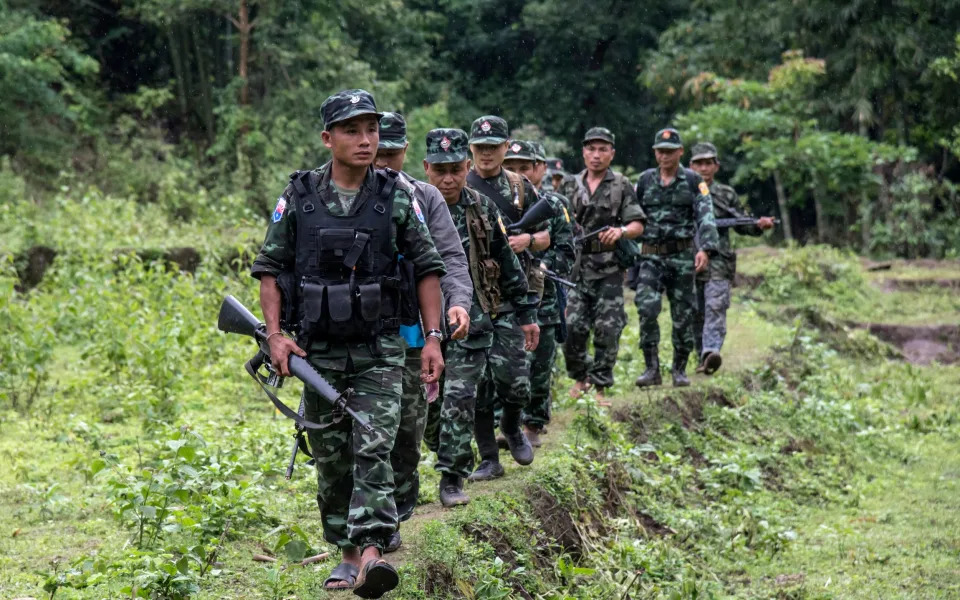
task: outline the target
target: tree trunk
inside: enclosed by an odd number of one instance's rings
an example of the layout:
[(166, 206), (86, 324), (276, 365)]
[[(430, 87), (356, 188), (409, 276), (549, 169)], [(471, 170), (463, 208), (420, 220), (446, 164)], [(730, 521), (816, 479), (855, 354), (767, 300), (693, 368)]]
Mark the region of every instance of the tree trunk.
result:
[(820, 245), (826, 243), (826, 224), (822, 201), (822, 188), (818, 186), (813, 187), (813, 195), (817, 233), (817, 241)]
[(177, 95), (181, 116), (185, 124), (187, 116), (188, 105), (186, 96), (185, 75), (181, 59), (179, 47), (179, 43), (174, 33), (175, 24), (171, 23), (166, 30), (167, 40), (177, 86)]
[(238, 30), (240, 39), (239, 44), (239, 51), (238, 74), (242, 81), (240, 93), (240, 104), (245, 106), (249, 104), (249, 90), (248, 71), (249, 55), (250, 35), (253, 25), (249, 20), (249, 14), (247, 0), (239, 0), (238, 19), (230, 19)]
[(198, 86), (201, 99), (199, 110), (202, 121), (206, 130), (208, 142), (212, 145), (215, 137), (214, 132), (213, 97), (213, 93), (210, 79), (207, 70), (204, 55), (204, 50), (201, 46), (195, 28), (190, 33), (196, 59), (198, 74), (199, 85)]
[(873, 209), (869, 203), (869, 199), (865, 191), (861, 191), (861, 196), (859, 209), (861, 233), (862, 253), (869, 253), (871, 241), (872, 215)]
[(774, 171), (773, 175), (782, 225), (784, 237), (788, 242), (794, 240), (790, 219), (788, 204), (788, 200), (785, 194), (778, 171)]

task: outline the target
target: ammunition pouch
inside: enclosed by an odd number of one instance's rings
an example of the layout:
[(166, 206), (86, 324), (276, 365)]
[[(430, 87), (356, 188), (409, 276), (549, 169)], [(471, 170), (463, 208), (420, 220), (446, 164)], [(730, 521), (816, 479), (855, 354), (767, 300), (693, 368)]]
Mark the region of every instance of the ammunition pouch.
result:
[(420, 321), (419, 316), (419, 306), (416, 277), (413, 262), (404, 260), (401, 256), (399, 266), (401, 285), (400, 312), (400, 324), (407, 326), (411, 326), (418, 325)]
[(299, 309), (301, 314), (300, 335), (303, 339), (325, 338), (343, 341), (373, 341), (377, 335), (395, 333), (399, 330), (401, 309), (401, 281), (399, 277), (376, 277), (359, 281), (353, 278), (347, 283), (337, 280), (326, 280), (315, 277), (304, 277), (301, 284)]

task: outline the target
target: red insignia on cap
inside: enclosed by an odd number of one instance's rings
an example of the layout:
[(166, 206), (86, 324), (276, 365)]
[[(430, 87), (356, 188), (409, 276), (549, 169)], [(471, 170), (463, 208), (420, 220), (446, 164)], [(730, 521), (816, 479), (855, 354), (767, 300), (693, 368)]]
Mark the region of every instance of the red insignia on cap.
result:
[(449, 138), (445, 137), (441, 139), (440, 146), (440, 147), (445, 150), (446, 150), (451, 146), (451, 142)]
[(520, 145), (516, 143), (514, 143), (510, 148), (512, 152), (516, 153), (520, 151), (522, 149)]
[(672, 136), (671, 135), (670, 131), (664, 131), (662, 135), (663, 139), (668, 139)]
[(489, 122), (490, 121), (485, 121), (481, 124), (480, 129), (484, 132), (488, 132), (491, 130), (491, 126)]

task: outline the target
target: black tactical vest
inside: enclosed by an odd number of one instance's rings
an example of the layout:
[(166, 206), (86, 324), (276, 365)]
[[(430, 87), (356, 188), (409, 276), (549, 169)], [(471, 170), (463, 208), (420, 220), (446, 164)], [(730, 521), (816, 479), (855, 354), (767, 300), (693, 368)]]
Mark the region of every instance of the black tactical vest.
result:
[(399, 331), (400, 281), (397, 256), (394, 250), (392, 214), (396, 173), (377, 172), (376, 194), (364, 198), (360, 193), (354, 202), (363, 202), (352, 215), (340, 216), (332, 215), (320, 198), (308, 172), (296, 172), (290, 179), (296, 191), (297, 241), (294, 273), (298, 288), (299, 339), (308, 343), (311, 339), (328, 339), (334, 341), (374, 341), (379, 334)]

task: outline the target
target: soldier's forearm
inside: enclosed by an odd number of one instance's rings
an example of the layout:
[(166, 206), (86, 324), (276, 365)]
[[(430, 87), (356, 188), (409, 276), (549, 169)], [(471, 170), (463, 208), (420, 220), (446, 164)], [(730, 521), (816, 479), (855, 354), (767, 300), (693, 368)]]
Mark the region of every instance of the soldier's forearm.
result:
[(548, 230), (542, 230), (544, 231), (537, 232), (533, 234), (533, 242), (530, 247), (530, 250), (535, 252), (545, 250), (550, 246), (551, 240), (550, 234)]
[(422, 277), (417, 283), (417, 289), (421, 320), (424, 330), (440, 329), (442, 307), (441, 304), (441, 291), (439, 277), (433, 272)]
[(634, 239), (642, 235), (644, 228), (643, 222), (639, 221), (632, 221), (626, 225), (626, 230), (623, 236), (629, 239)]
[(280, 330), (280, 316), (282, 299), (280, 290), (276, 282), (276, 277), (269, 275), (264, 275), (261, 277), (260, 290), (260, 303), (268, 335), (269, 334)]

